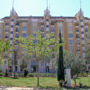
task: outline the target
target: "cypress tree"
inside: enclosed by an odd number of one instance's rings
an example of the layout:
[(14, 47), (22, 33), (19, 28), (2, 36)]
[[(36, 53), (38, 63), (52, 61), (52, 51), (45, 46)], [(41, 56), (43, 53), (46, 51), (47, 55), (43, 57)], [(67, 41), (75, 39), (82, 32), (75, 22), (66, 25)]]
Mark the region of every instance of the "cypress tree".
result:
[[(59, 81), (59, 85), (61, 85), (62, 86), (60, 81), (64, 80), (65, 79), (64, 76), (64, 70), (63, 57), (63, 47), (64, 46), (60, 45), (59, 49), (59, 57), (58, 61), (57, 74), (57, 80)], [(60, 44), (62, 43), (61, 32), (59, 34), (59, 40), (60, 38), (59, 42)]]

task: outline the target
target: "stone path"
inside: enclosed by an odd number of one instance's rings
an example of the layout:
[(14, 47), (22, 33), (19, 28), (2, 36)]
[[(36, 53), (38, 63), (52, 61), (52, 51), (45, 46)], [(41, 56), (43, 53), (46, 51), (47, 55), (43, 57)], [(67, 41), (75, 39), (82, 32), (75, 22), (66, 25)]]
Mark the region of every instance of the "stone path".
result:
[(0, 86), (0, 90), (53, 90), (51, 89), (40, 89), (30, 88), (26, 88), (14, 87), (6, 87)]

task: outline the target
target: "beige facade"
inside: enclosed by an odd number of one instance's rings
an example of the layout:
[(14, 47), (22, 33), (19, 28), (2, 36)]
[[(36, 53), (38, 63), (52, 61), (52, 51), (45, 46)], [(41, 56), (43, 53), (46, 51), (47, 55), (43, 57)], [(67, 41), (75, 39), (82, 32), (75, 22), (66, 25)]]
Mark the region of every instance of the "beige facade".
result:
[[(44, 16), (26, 16), (28, 17), (22, 16), (18, 16), (15, 10), (14, 9), (13, 7), (9, 17), (6, 17), (2, 18), (2, 22), (0, 22), (0, 38), (4, 40), (8, 40), (10, 41), (10, 45), (16, 46), (15, 45), (15, 41), (14, 43), (15, 38), (21, 37), (25, 38), (31, 34), (32, 34), (38, 30), (42, 31), (41, 32), (41, 36), (43, 37), (46, 36), (47, 38), (47, 34), (48, 32), (50, 33), (54, 33), (54, 34), (58, 41), (59, 30), (61, 30), (62, 35), (62, 39), (63, 38), (65, 43), (64, 48), (64, 49), (76, 54), (81, 54), (79, 55), (85, 57), (87, 44), (86, 43), (86, 35), (88, 34), (88, 30), (90, 30), (90, 20), (89, 18), (85, 18), (83, 15), (83, 13), (81, 9), (80, 10), (76, 15), (75, 17), (62, 17), (52, 16), (51, 17), (50, 12), (47, 8), (44, 12)], [(22, 48), (18, 47), (18, 55), (19, 55), (18, 59), (20, 60), (21, 56), (22, 58), (23, 53)], [(10, 58), (12, 58), (12, 54), (9, 54)]]

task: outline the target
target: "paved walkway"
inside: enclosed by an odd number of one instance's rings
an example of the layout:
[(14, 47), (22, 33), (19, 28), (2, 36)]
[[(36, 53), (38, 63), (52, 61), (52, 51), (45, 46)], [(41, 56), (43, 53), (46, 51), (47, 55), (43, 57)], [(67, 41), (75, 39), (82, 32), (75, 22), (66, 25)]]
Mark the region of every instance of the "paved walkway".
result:
[(0, 90), (53, 90), (51, 89), (40, 89), (30, 88), (26, 88), (14, 87), (6, 87), (0, 86)]

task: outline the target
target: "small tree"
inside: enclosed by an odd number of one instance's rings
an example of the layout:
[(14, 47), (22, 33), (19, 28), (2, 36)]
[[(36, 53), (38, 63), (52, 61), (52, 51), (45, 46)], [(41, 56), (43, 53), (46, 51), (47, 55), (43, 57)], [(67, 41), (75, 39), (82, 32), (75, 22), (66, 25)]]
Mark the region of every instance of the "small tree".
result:
[[(36, 67), (36, 72), (38, 73), (37, 78), (37, 86), (39, 86), (39, 61), (43, 58), (47, 56), (50, 56), (52, 51), (55, 50), (55, 49), (57, 45), (56, 41), (55, 43), (55, 38), (52, 38), (52, 34), (49, 34), (48, 32), (48, 37), (46, 37), (42, 38), (41, 35), (40, 31), (33, 33), (36, 34), (36, 37), (32, 36), (34, 35), (31, 35), (25, 39), (21, 38), (17, 39), (21, 42), (20, 46), (24, 48), (25, 48), (25, 53), (31, 56), (34, 54), (36, 59), (37, 64)], [(54, 47), (51, 46), (54, 45)]]
[[(5, 52), (7, 52), (7, 55), (10, 49), (10, 45), (8, 39), (5, 43), (3, 40), (0, 40), (0, 64), (4, 63), (3, 62), (3, 59), (5, 55)], [(9, 58), (6, 59), (8, 59), (8, 64), (9, 62)], [(8, 55), (6, 56), (8, 57)]]
[(67, 51), (64, 51), (64, 64), (66, 68), (69, 67), (71, 68), (71, 76), (73, 79), (75, 83), (75, 87), (76, 85), (76, 80), (78, 76), (78, 74), (79, 74), (84, 70), (85, 66), (85, 59), (80, 57), (79, 55), (75, 55)]
[(88, 69), (88, 64), (90, 64), (90, 30), (88, 30), (88, 33), (86, 37), (86, 41), (87, 45), (86, 43), (87, 47), (87, 52), (85, 57), (86, 61), (86, 68), (87, 66), (86, 70), (87, 74), (89, 70)]
[[(63, 46), (61, 45), (59, 48), (59, 57), (58, 61), (57, 74), (57, 79), (59, 82), (59, 86), (63, 87), (62, 86), (62, 80), (63, 82), (65, 78), (64, 77), (64, 70), (63, 57)], [(61, 32), (59, 34), (59, 39), (60, 39), (59, 43), (62, 44)]]

